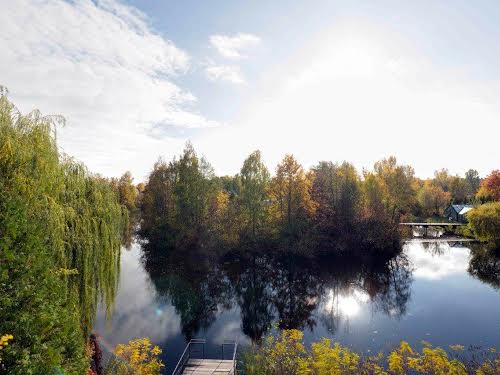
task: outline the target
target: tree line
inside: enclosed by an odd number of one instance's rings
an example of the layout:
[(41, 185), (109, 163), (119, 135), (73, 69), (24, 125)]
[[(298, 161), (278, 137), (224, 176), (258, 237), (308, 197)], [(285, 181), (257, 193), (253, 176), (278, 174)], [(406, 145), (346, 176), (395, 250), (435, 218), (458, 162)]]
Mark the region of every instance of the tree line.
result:
[(498, 200), (495, 191), (499, 187), (497, 170), (482, 181), (477, 171), (471, 169), (462, 177), (450, 174), (444, 169), (437, 171), (432, 179), (417, 178), (412, 167), (398, 163), (394, 156), (375, 162), (373, 169), (360, 172), (350, 163), (321, 162), (307, 170), (291, 155), (285, 156), (272, 175), (264, 163), (260, 151), (253, 152), (245, 159), (239, 173), (233, 176), (216, 176), (206, 159), (197, 155), (189, 142), (180, 156), (168, 162), (162, 159), (155, 164), (145, 184), (140, 185), (135, 206), (140, 208), (140, 234), (144, 237), (162, 238), (173, 245), (202, 241), (232, 248), (243, 242), (274, 241), (340, 249), (349, 241), (366, 248), (380, 249), (398, 239), (398, 222), (406, 220), (423, 220), (437, 216), (442, 218), (443, 212), (450, 203), (463, 203), (476, 204)]

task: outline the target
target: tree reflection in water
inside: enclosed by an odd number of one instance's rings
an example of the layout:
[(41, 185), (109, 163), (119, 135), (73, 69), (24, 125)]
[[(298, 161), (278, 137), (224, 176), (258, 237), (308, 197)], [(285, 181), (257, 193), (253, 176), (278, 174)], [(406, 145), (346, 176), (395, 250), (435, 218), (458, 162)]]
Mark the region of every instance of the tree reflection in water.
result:
[(472, 256), (469, 265), (468, 271), (471, 275), (485, 283), (490, 285), (497, 290), (500, 289), (500, 249), (491, 249), (474, 243), (471, 247), (471, 254)]
[(159, 295), (161, 299), (170, 300), (180, 318), (182, 332), (187, 340), (191, 339), (202, 329), (208, 328), (215, 320), (219, 309), (227, 309), (231, 308), (232, 294), (231, 285), (219, 268), (220, 264), (211, 254), (196, 247), (187, 247), (182, 249), (161, 247), (158, 243), (150, 242), (143, 245), (145, 270), (149, 273)]
[(370, 301), (375, 308), (395, 318), (399, 318), (405, 315), (407, 304), (410, 298), (412, 277), (410, 264), (405, 254), (401, 254), (396, 257), (382, 262), (359, 263), (351, 260), (349, 268), (349, 262), (345, 260), (337, 264), (324, 280), (324, 284), (329, 292), (323, 296), (325, 300), (321, 317), (323, 323), (332, 334), (336, 332), (343, 318), (348, 322), (350, 318), (358, 314), (362, 305)]
[(370, 301), (375, 308), (397, 318), (404, 315), (410, 298), (411, 270), (407, 258), (402, 254), (390, 259), (381, 260), (323, 256), (302, 256), (293, 251), (276, 251), (261, 246), (240, 248), (223, 255), (202, 247), (168, 248), (151, 241), (143, 245), (144, 263), (160, 297), (170, 301), (180, 317), (183, 334), (187, 340), (196, 336), (200, 330), (206, 330), (215, 320), (218, 314), (237, 305), (241, 315), (241, 330), (254, 342), (259, 342), (275, 321), (280, 328), (314, 329), (318, 318), (331, 332), (335, 332), (341, 320), (355, 315), (362, 304)]

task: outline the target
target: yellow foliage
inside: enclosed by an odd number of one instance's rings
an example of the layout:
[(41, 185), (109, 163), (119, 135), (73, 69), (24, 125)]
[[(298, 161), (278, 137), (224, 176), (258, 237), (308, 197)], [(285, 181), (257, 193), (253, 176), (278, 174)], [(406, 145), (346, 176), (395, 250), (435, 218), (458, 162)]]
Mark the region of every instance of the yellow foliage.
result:
[(312, 344), (312, 356), (308, 358), (314, 374), (321, 375), (325, 375), (358, 374), (360, 370), (360, 357), (358, 354), (351, 351), (346, 347), (341, 346), (339, 343), (335, 343), (332, 348), (331, 340), (324, 338), (319, 342)]
[[(13, 339), (13, 335), (9, 334), (5, 334), (7, 335), (2, 335), (0, 338), (0, 350), (1, 350), (5, 347), (9, 345), (9, 341)], [(2, 359), (0, 355), (0, 364), (2, 361)]]
[(481, 365), (477, 371), (477, 375), (495, 375), (500, 374), (500, 359), (498, 359), (491, 361), (487, 361), (487, 362)]
[(272, 214), (280, 224), (283, 230), (289, 234), (298, 234), (303, 223), (314, 216), (317, 206), (310, 194), (312, 184), (311, 175), (305, 173), (304, 169), (295, 159), (292, 155), (286, 155), (282, 161), (277, 167), (275, 176), (272, 181), (271, 188)]
[(13, 335), (9, 334), (5, 334), (7, 335), (2, 335), (0, 338), (0, 349), (2, 349), (6, 346), (8, 346), (8, 342), (13, 339)]
[(157, 346), (153, 346), (148, 338), (143, 338), (141, 339), (131, 340), (126, 344), (118, 344), (114, 351), (115, 355), (123, 362), (115, 361), (112, 365), (115, 371), (119, 367), (119, 374), (142, 375), (155, 375), (160, 374), (160, 370), (165, 365), (156, 357), (162, 353), (161, 349)]
[(307, 352), (302, 342), (303, 334), (300, 330), (283, 330), (277, 337), (270, 336), (266, 338), (262, 347), (255, 353), (249, 356), (245, 362), (245, 367), (246, 373), (250, 375), (273, 374), (279, 375), (306, 374), (310, 374), (307, 370)]
[[(391, 374), (405, 374), (409, 372), (413, 372), (421, 374), (450, 375), (466, 375), (467, 373), (464, 364), (457, 360), (450, 360), (446, 352), (440, 348), (432, 348), (430, 343), (423, 341), (422, 343), (424, 346), (421, 353), (414, 351), (407, 342), (402, 341), (399, 348), (389, 354), (388, 359), (389, 370)], [(462, 346), (453, 346), (458, 349)]]
[[(302, 341), (303, 333), (297, 330), (284, 330), (276, 338), (268, 337), (265, 341), (263, 346), (246, 356), (244, 362), (245, 372), (250, 375), (264, 374), (273, 375), (348, 375), (352, 374), (373, 375), (395, 375), (418, 374), (449, 375), (465, 375), (473, 371), (478, 375), (487, 375), (500, 374), (500, 359), (494, 358), (485, 358), (484, 363), (473, 366), (474, 370), (466, 368), (465, 364), (457, 359), (449, 358), (445, 350), (438, 347), (434, 348), (429, 342), (422, 342), (423, 347), (420, 352), (413, 349), (408, 342), (404, 341), (386, 357), (382, 353), (369, 357), (364, 357), (346, 347), (325, 338), (318, 342), (312, 343), (309, 356)], [(450, 348), (455, 351), (461, 351), (465, 349), (462, 345), (451, 345)], [(490, 349), (489, 354), (495, 354)]]

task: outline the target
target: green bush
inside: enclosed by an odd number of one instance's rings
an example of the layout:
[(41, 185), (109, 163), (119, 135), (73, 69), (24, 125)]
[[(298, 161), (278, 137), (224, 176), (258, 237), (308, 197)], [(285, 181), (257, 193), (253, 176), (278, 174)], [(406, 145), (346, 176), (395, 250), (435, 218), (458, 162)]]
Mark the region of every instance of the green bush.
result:
[(476, 238), (482, 241), (486, 241), (498, 245), (500, 244), (500, 201), (483, 204), (467, 213), (468, 225), (475, 234)]

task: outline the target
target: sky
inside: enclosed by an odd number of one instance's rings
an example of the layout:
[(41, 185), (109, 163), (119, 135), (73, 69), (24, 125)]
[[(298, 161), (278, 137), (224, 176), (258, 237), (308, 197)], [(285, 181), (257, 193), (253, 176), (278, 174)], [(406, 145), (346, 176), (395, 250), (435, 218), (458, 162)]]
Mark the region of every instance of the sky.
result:
[(187, 0), (0, 0), (0, 84), (9, 89), (9, 97), (24, 114), (36, 108), (47, 114), (62, 114), (68, 123), (57, 132), (61, 150), (86, 164), (90, 170), (108, 176), (119, 176), (129, 169), (138, 181), (144, 181), (158, 157), (169, 159), (181, 152), (188, 139), (199, 153), (205, 156), (218, 174), (236, 174), (249, 154), (258, 148), (271, 171), (286, 153), (292, 153), (307, 169), (321, 160), (350, 161), (360, 170), (371, 169), (375, 161), (394, 154), (399, 162), (412, 165), (418, 177), (431, 177), (436, 169), (445, 168), (460, 175), (472, 167), (483, 176), (500, 166), (500, 1), (445, 1), (279, 0), (269, 1)]

